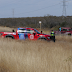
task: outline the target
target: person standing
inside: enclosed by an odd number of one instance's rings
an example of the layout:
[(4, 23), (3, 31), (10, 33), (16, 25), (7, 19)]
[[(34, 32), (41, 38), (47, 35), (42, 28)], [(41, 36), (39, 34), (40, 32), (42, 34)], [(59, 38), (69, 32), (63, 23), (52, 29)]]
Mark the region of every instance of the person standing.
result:
[(41, 33), (42, 35), (42, 30)]
[(52, 29), (50, 34), (51, 36), (51, 41), (52, 39), (55, 43), (55, 34), (53, 30)]
[(61, 31), (61, 27), (59, 27), (59, 31)]

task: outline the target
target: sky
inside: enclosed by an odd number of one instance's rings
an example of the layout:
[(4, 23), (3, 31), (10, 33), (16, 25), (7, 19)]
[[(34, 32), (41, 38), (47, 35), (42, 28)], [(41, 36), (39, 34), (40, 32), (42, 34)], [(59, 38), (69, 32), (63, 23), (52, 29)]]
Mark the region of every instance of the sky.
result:
[[(63, 0), (0, 0), (0, 18), (12, 18), (27, 17), (38, 17), (51, 15), (54, 16), (62, 16), (64, 11), (63, 10)], [(72, 16), (72, 7), (71, 9), (72, 5), (72, 0), (65, 0), (66, 2), (65, 1), (66, 5), (65, 8), (66, 6), (66, 16)]]

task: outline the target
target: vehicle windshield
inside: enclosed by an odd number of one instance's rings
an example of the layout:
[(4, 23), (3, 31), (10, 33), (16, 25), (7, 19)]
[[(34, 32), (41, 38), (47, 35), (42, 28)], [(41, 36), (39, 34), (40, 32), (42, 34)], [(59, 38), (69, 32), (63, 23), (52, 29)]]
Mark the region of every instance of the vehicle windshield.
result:
[(34, 29), (34, 30), (37, 34), (41, 34), (40, 33), (38, 30)]
[(71, 29), (68, 30), (71, 31), (72, 31), (72, 27)]

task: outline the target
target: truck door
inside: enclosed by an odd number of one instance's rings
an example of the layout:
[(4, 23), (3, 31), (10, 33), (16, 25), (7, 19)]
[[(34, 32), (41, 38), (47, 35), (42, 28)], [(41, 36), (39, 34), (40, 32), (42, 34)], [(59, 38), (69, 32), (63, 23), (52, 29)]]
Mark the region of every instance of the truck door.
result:
[(35, 38), (33, 32), (34, 34), (34, 31), (29, 29), (27, 29), (28, 38), (31, 40), (34, 40)]
[(19, 39), (22, 40), (24, 39), (25, 41), (25, 37), (23, 33), (19, 33)]
[(25, 40), (26, 30), (27, 29), (18, 29), (18, 33), (20, 41), (21, 40)]
[(61, 33), (63, 34), (67, 32), (67, 29), (62, 29)]
[(34, 29), (34, 35), (36, 36), (34, 36), (36, 40), (38, 39), (41, 34), (37, 29)]

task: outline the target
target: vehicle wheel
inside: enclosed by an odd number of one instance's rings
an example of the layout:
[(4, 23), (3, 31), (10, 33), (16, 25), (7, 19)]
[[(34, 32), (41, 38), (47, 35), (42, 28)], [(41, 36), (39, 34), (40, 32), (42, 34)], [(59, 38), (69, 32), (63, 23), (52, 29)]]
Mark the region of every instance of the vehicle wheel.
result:
[(71, 33), (67, 34), (70, 35), (71, 35)]
[(13, 39), (15, 38), (6, 36), (5, 38), (9, 39)]

